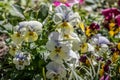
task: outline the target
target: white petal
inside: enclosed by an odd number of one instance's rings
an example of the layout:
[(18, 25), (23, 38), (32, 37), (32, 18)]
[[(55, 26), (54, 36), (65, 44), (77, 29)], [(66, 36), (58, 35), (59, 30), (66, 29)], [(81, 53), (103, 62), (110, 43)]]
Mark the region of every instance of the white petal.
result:
[(61, 13), (57, 13), (53, 16), (53, 20), (55, 24), (57, 24), (61, 23), (63, 19), (63, 15)]
[(41, 31), (42, 29), (42, 24), (40, 22), (36, 21), (29, 21), (28, 25), (31, 26), (32, 29), (36, 31)]
[(53, 32), (49, 35), (48, 39), (51, 40), (61, 40), (62, 38), (61, 39), (61, 34), (58, 32)]
[(53, 41), (51, 40), (46, 43), (46, 47), (49, 51), (53, 51), (55, 48), (56, 43)]
[(94, 52), (94, 47), (90, 44), (88, 42), (88, 51), (90, 52)]
[(23, 70), (25, 66), (23, 65), (16, 65), (16, 68), (19, 70)]
[(23, 27), (27, 27), (28, 25), (28, 21), (22, 21), (24, 22), (20, 22), (19, 25), (19, 30), (23, 28)]
[(65, 77), (66, 76), (66, 72), (64, 67), (63, 64), (58, 63), (54, 62), (50, 62), (46, 67), (48, 71), (50, 71), (55, 72), (55, 73), (60, 75), (61, 77)]

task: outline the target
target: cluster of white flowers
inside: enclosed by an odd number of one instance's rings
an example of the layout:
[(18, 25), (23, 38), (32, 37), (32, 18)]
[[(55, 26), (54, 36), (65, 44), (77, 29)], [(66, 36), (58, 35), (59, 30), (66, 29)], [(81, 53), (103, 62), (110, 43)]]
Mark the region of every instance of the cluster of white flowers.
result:
[(21, 47), (23, 46), (21, 46), (23, 42), (33, 42), (37, 40), (39, 35), (40, 35), (40, 33), (42, 29), (42, 24), (40, 22), (36, 21), (22, 21), (24, 22), (20, 22), (18, 26), (15, 27), (15, 31), (14, 32), (12, 36), (11, 34), (12, 41), (13, 41), (10, 47), (9, 53), (14, 57), (13, 62), (16, 66), (16, 68), (20, 70), (24, 69), (25, 66), (30, 64), (30, 58), (31, 60), (30, 56), (30, 53), (25, 54), (27, 53), (25, 52), (21, 52)]
[(48, 79), (49, 78), (59, 78), (60, 80), (65, 79), (66, 75), (66, 70), (63, 64), (64, 62), (67, 63), (69, 62), (69, 66), (73, 67), (72, 66), (73, 64), (77, 64), (78, 62), (79, 57), (78, 53), (76, 49), (72, 49), (77, 46), (76, 45), (76, 44), (80, 44), (81, 42), (79, 38), (75, 32), (74, 31), (73, 25), (74, 26), (76, 26), (80, 20), (80, 17), (70, 9), (70, 8), (63, 5), (61, 5), (55, 8), (55, 13), (53, 17), (53, 20), (54, 22), (57, 26), (55, 31), (50, 33), (49, 38), (48, 36), (49, 41), (46, 44), (46, 48), (50, 51), (49, 58), (53, 61), (51, 62), (46, 66), (47, 70), (48, 70), (46, 75)]

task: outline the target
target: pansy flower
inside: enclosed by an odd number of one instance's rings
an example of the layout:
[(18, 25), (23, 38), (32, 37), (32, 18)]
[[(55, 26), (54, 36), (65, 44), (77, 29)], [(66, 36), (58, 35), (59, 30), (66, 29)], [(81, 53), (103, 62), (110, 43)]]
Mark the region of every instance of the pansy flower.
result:
[[(39, 35), (42, 29), (42, 24), (40, 22), (36, 21), (22, 21), (24, 22), (20, 22), (19, 25), (18, 31), (22, 33), (22, 31), (23, 33), (25, 43), (26, 42), (32, 42), (37, 40), (38, 39), (38, 35)], [(23, 32), (23, 31), (24, 29), (26, 31)]]
[(107, 38), (107, 37), (101, 35), (101, 34), (97, 34), (91, 38), (90, 43), (94, 45), (95, 47), (96, 54), (97, 52), (98, 54), (105, 53), (111, 53), (107, 50), (109, 50), (108, 44), (109, 46), (110, 42)]
[(60, 80), (61, 80), (65, 78), (66, 76), (66, 72), (65, 68), (63, 64), (54, 62), (49, 62), (51, 63), (47, 63), (49, 64), (45, 67), (47, 68), (46, 76), (48, 79), (57, 80), (55, 79)]
[(24, 69), (25, 66), (30, 65), (30, 60), (31, 58), (29, 53), (24, 53), (26, 52), (22, 53), (24, 52), (17, 52), (14, 58), (13, 57), (13, 62), (18, 70), (20, 70)]
[(15, 44), (11, 44), (9, 48), (9, 51), (10, 55), (15, 56), (15, 54), (19, 49), (21, 47)]
[(77, 57), (76, 53), (72, 51), (72, 45), (71, 41), (65, 41), (60, 39), (62, 39), (60, 33), (56, 32), (54, 32), (50, 34), (49, 39), (49, 40), (46, 44), (46, 48), (51, 52), (49, 56), (51, 60), (59, 62), (63, 62), (61, 61), (71, 59), (73, 58), (77, 59)]
[(90, 61), (88, 59), (86, 54), (82, 54), (84, 55), (81, 55), (79, 61), (83, 64), (87, 65), (88, 67), (90, 65)]
[(74, 28), (73, 30), (73, 24), (74, 26), (78, 23), (76, 23), (79, 18), (77, 14), (73, 13), (71, 9), (63, 5), (56, 7), (55, 10), (55, 16), (54, 14), (53, 19), (54, 23), (58, 25), (58, 27), (56, 28), (60, 29), (61, 32), (65, 33), (69, 33), (73, 32)]
[(120, 42), (118, 43), (117, 43), (116, 47), (115, 47), (111, 49), (112, 53), (112, 57), (111, 55), (112, 59), (113, 64), (114, 63), (119, 59), (120, 53)]
[(104, 75), (104, 74), (109, 72), (110, 70), (110, 68), (111, 60), (107, 60), (106, 63), (103, 63), (99, 72), (100, 76), (100, 77)]
[(100, 26), (96, 23), (95, 22), (91, 23), (89, 27), (86, 27), (86, 32), (85, 30), (86, 36), (90, 37), (96, 34), (98, 34), (96, 33), (100, 30)]
[(119, 25), (119, 21), (120, 17), (119, 19), (120, 11), (120, 10), (119, 10), (116, 8), (110, 8), (102, 10), (102, 15), (104, 15), (105, 19), (104, 20), (104, 24), (105, 28), (109, 29), (108, 30), (109, 35), (110, 33), (110, 36), (114, 36), (119, 33), (120, 30)]

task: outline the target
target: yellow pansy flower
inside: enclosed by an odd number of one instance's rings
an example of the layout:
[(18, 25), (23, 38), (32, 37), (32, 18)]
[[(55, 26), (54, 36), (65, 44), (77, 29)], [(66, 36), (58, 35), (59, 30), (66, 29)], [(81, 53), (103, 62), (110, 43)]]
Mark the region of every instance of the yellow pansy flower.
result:
[(27, 31), (24, 37), (25, 42), (32, 42), (37, 40), (38, 38), (38, 36), (36, 32), (32, 31), (28, 31), (28, 33)]
[(116, 62), (119, 56), (118, 52), (119, 54), (118, 50), (117, 52), (114, 52), (112, 58), (112, 62)]
[(12, 34), (11, 36), (12, 40), (16, 45), (21, 44), (21, 43), (23, 40), (23, 34), (22, 36), (20, 32), (14, 32), (13, 36)]
[(11, 45), (10, 46), (9, 51), (10, 55), (15, 56), (15, 54), (18, 50), (19, 49), (18, 45), (13, 44)]

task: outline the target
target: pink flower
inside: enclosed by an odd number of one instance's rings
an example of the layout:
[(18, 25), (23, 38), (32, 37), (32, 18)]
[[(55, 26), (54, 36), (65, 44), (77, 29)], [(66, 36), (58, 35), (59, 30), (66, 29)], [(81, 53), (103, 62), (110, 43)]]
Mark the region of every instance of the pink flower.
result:
[[(55, 7), (56, 5), (56, 7), (62, 4), (63, 4), (68, 7), (70, 7), (77, 3), (79, 3), (79, 0), (54, 0), (53, 3)], [(80, 1), (81, 1), (82, 0), (80, 0)]]
[(84, 0), (78, 0), (79, 2), (79, 4), (83, 4), (84, 2)]

